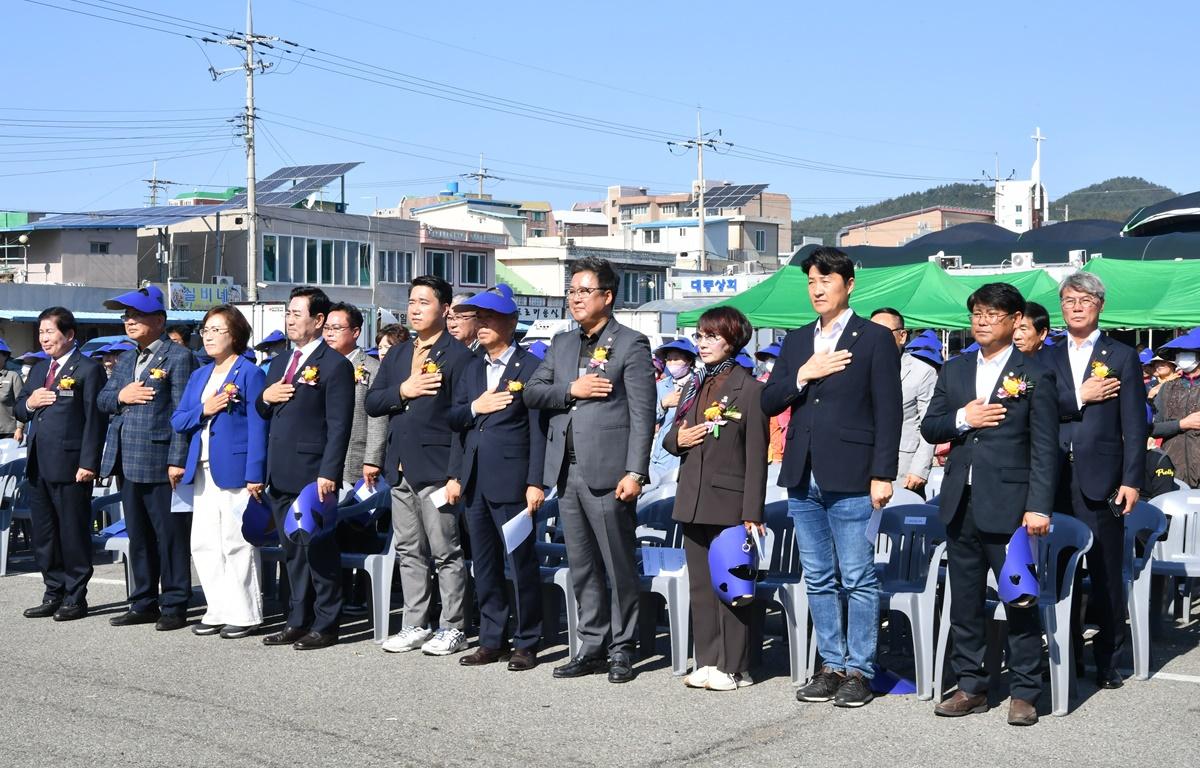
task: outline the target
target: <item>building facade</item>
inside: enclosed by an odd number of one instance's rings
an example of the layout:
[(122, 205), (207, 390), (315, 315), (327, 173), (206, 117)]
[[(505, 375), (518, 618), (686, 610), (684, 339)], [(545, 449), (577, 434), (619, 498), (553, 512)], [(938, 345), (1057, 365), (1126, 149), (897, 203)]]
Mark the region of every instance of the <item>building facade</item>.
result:
[(646, 251), (558, 244), (549, 239), (547, 243), (512, 247), (496, 252), (497, 260), (544, 296), (565, 297), (571, 274), (571, 266), (575, 261), (587, 257), (599, 257), (610, 261), (618, 273), (620, 281), (614, 308), (631, 308), (663, 297), (668, 270), (674, 266), (675, 260), (673, 255)]
[(924, 235), (967, 222), (994, 222), (994, 216), (990, 211), (942, 206), (935, 206), (914, 211), (869, 221), (860, 222), (844, 228), (838, 234), (838, 246), (866, 245), (892, 247), (899, 246)]

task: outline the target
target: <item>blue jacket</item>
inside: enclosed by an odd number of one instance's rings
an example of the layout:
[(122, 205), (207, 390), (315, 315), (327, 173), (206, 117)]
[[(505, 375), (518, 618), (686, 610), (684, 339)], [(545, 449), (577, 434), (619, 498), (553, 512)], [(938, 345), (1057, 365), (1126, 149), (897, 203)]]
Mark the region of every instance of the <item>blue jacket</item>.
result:
[[(26, 474), (30, 480), (42, 479), (58, 483), (73, 483), (78, 469), (99, 470), (107, 419), (97, 406), (97, 398), (105, 382), (104, 370), (100, 365), (76, 350), (56, 377), (57, 399), (52, 405), (30, 411), (27, 407), (27, 399), (33, 392), (43, 386), (50, 367), (50, 360), (40, 360), (32, 368), (16, 401), (15, 414), (18, 419), (29, 424), (27, 441), (29, 446)], [(76, 382), (67, 390), (62, 389), (61, 380), (68, 377)]]
[[(542, 488), (546, 442), (546, 431), (538, 410), (526, 407), (522, 392), (514, 393), (513, 403), (500, 412), (476, 416), (471, 414), (471, 403), (487, 390), (486, 363), (482, 357), (473, 357), (455, 383), (454, 404), (449, 413), (450, 427), (464, 433), (463, 443), (454, 442), (452, 463), (458, 467), (458, 478), (468, 497), (477, 492), (492, 503), (524, 503), (526, 487), (531, 486)], [(527, 382), (542, 361), (519, 346), (509, 360), (496, 391), (503, 391), (510, 381)]]
[[(142, 483), (167, 483), (167, 466), (185, 467), (188, 450), (187, 440), (171, 428), (171, 417), (178, 405), (196, 364), (195, 358), (191, 351), (164, 337), (163, 344), (138, 378), (156, 391), (154, 399), (142, 405), (119, 404), (118, 395), (121, 389), (134, 381), (138, 349), (126, 351), (119, 357), (112, 375), (98, 397), (99, 409), (111, 415), (100, 472), (104, 476), (119, 474), (127, 481)], [(155, 378), (152, 373), (156, 369), (165, 372), (161, 378)]]
[(238, 387), (237, 401), (231, 407), (210, 417), (203, 416), (202, 393), (215, 367), (215, 363), (210, 363), (196, 370), (191, 377), (171, 421), (174, 429), (190, 439), (183, 483), (193, 483), (198, 466), (204, 425), (209, 424), (209, 466), (212, 477), (218, 487), (225, 489), (242, 488), (248, 483), (264, 483), (267, 440), (267, 425), (253, 404), (261, 398), (266, 375), (252, 362), (239, 357), (221, 385), (232, 383)]
[[(267, 404), (260, 396), (253, 400), (259, 415), (269, 422), (266, 481), (274, 488), (286, 494), (298, 494), (304, 487), (322, 477), (341, 485), (345, 459), (353, 422), (354, 396), (354, 369), (344, 356), (331, 349), (322, 340), (296, 373), (296, 380), (304, 369), (311, 367), (317, 370), (316, 385), (296, 384), (292, 400), (276, 405)], [(290, 362), (290, 355), (279, 355), (272, 361), (265, 381), (266, 387), (282, 379)]]

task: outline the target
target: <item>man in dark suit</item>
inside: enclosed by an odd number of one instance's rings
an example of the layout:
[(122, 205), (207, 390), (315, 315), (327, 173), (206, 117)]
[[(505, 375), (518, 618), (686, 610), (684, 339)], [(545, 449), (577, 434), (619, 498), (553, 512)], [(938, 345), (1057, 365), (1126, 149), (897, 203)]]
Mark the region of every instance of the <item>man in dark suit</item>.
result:
[(354, 372), (346, 357), (327, 346), (321, 334), (332, 303), (321, 289), (305, 286), (292, 289), (284, 325), (293, 351), (276, 357), (269, 367), (262, 397), (254, 403), (260, 415), (269, 422), (266, 494), (284, 550), (291, 594), (286, 626), (279, 632), (263, 637), (263, 645), (290, 645), (297, 650), (321, 649), (334, 645), (338, 639), (341, 604), (340, 551), (334, 534), (313, 537), (308, 544), (294, 543), (284, 532), (283, 519), (302, 490), (315, 481), (320, 499), (337, 492), (343, 476), (345, 459), (353, 421), (354, 397)]
[[(1141, 364), (1134, 349), (1100, 333), (1098, 325), (1106, 291), (1101, 280), (1091, 273), (1077, 272), (1064, 279), (1060, 287), (1060, 302), (1069, 335), (1060, 343), (1041, 351), (1042, 361), (1056, 374), (1060, 422), (1059, 443), (1062, 465), (1058, 510), (1077, 517), (1091, 528), (1095, 540), (1086, 557), (1091, 582), (1089, 608), (1100, 630), (1092, 641), (1099, 687), (1118, 688), (1124, 683), (1116, 667), (1125, 643), (1124, 544), (1124, 515), (1129, 513), (1137, 502), (1144, 474), (1147, 426)], [(1082, 651), (1082, 590), (1077, 589), (1073, 630), (1077, 651)]]
[(558, 487), (560, 515), (564, 529), (569, 567), (579, 607), (581, 654), (552, 673), (561, 679), (607, 671), (611, 683), (633, 680), (632, 657), (635, 641), (640, 583), (635, 557), (636, 501), (647, 479), (657, 396), (649, 343), (644, 335), (621, 325), (611, 316), (619, 280), (609, 261), (590, 257), (574, 261), (567, 301), (580, 329), (559, 334), (525, 390), (525, 405), (550, 414), (543, 484)]
[[(984, 668), (987, 635), (986, 592), (989, 567), (999, 580), (1009, 538), (1022, 525), (1033, 536), (1048, 534), (1053, 503), (1057, 460), (1057, 399), (1053, 374), (1013, 346), (1013, 332), (1021, 320), (1025, 303), (1017, 289), (1006, 283), (989, 283), (974, 291), (967, 303), (979, 352), (956, 357), (942, 368), (921, 429), (925, 439), (933, 443), (952, 443), (939, 501), (940, 515), (948, 530), (949, 582), (953, 597), (951, 609), (952, 662), (960, 690), (934, 708), (936, 715), (954, 717), (987, 711), (988, 672)], [(1031, 725), (1037, 722), (1036, 702), (1041, 692), (1041, 632), (1036, 606), (1018, 607), (1006, 606), (1009, 630), (1007, 662), (1012, 676), (1009, 724)]]
[[(452, 295), (450, 285), (438, 276), (415, 277), (409, 290), (408, 319), (417, 335), (413, 342), (391, 350), (384, 359), (364, 402), (369, 417), (389, 417), (387, 450), (384, 461), (387, 480), (392, 489), (392, 511), (404, 603), (402, 630), (383, 644), (385, 652), (406, 652), (419, 648), (428, 655), (446, 656), (466, 648), (465, 621), (466, 568), (459, 537), (459, 499), (461, 492), (451, 446), (460, 437), (448, 419), (455, 383), (473, 354), (445, 330)], [(431, 601), (429, 562), (433, 561), (442, 603), (438, 631), (430, 627)]]
[(87, 616), (86, 588), (92, 574), (91, 489), (100, 464), (106, 421), (96, 402), (106, 380), (102, 366), (75, 350), (76, 323), (72, 312), (62, 307), (52, 307), (40, 312), (38, 333), (41, 349), (50, 357), (34, 365), (17, 398), (15, 412), (18, 419), (29, 424), (26, 474), (30, 488), (34, 555), (45, 584), (42, 604), (24, 611), (27, 618), (53, 617), (56, 621), (70, 621)]
[(191, 351), (171, 341), (165, 336), (166, 310), (162, 290), (150, 286), (120, 295), (104, 303), (109, 309), (123, 309), (125, 333), (138, 347), (122, 354), (98, 399), (99, 408), (111, 416), (101, 467), (102, 476), (119, 475), (124, 518), (129, 539), (129, 562), (134, 584), (128, 612), (109, 619), (114, 627), (154, 622), (159, 632), (183, 628), (191, 592), (190, 547), (191, 511), (172, 512), (172, 491), (184, 477), (189, 440), (173, 430), (170, 419), (178, 406), (197, 361)]
[[(518, 514), (535, 515), (545, 498), (542, 483), (546, 439), (539, 412), (526, 406), (522, 390), (541, 362), (513, 342), (519, 312), (507, 285), (478, 294), (459, 303), (460, 312), (472, 311), (483, 356), (470, 360), (455, 385), (455, 403), (449, 415), (451, 426), (463, 432), (462, 457), (453, 462), (458, 468), (457, 480), (463, 488), (466, 521), (472, 547), (475, 582), (481, 616), (478, 650), (459, 660), (464, 667), (490, 664), (509, 656), (505, 629), (511, 608), (515, 608), (515, 629), (509, 671), (522, 671), (535, 668), (542, 629), (540, 572), (534, 549), (534, 536), (527, 537), (508, 556), (501, 527)], [(510, 607), (505, 584), (506, 562), (513, 576), (515, 604)]]
[[(793, 517), (817, 644), (825, 666), (796, 695), (801, 702), (833, 702), (842, 707), (861, 707), (873, 699), (868, 680), (874, 675), (879, 605), (879, 585), (874, 566), (874, 546), (865, 535), (874, 510), (888, 504), (897, 472), (902, 416), (900, 357), (891, 331), (858, 316), (848, 307), (854, 281), (854, 264), (841, 250), (820, 247), (800, 265), (808, 276), (809, 298), (820, 319), (788, 334), (762, 395), (763, 409), (770, 417), (790, 408), (791, 415), (778, 485), (789, 489), (789, 512)], [(840, 592), (847, 593), (848, 605), (843, 623)]]

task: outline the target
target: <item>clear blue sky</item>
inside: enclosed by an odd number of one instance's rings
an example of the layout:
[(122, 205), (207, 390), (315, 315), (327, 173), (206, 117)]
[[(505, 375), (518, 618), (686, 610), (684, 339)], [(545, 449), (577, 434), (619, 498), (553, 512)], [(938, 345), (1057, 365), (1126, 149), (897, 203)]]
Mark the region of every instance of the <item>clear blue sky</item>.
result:
[[(1043, 173), (1051, 198), (1115, 175), (1138, 175), (1182, 192), (1197, 190), (1197, 106), (1192, 79), (1198, 8), (1196, 2), (1156, 2), (1154, 10), (1111, 0), (1023, 4), (837, 2), (702, 3), (426, 3), (313, 0), (257, 0), (254, 29), (318, 50), (307, 55), (265, 53), (277, 66), (256, 82), (260, 117), (259, 176), (281, 165), (360, 160), (366, 163), (348, 177), (347, 201), (356, 212), (437, 190), (475, 166), (480, 151), (496, 181), (486, 191), (505, 199), (548, 199), (558, 207), (602, 196), (606, 184), (640, 184), (659, 191), (684, 191), (695, 174), (695, 155), (671, 155), (663, 135), (694, 132), (696, 104), (703, 105), (705, 129), (722, 128), (734, 151), (705, 157), (707, 178), (762, 183), (793, 196), (795, 216), (836, 211), (942, 182), (816, 170), (810, 164), (894, 175), (970, 180), (995, 167), (1027, 176), (1033, 157), (1032, 129), (1045, 133)], [(9, 89), (0, 111), (0, 209), (89, 210), (143, 205), (153, 158), (160, 177), (181, 183), (170, 194), (205, 185), (244, 185), (244, 151), (227, 123), (244, 103), (244, 79), (236, 73), (214, 83), (206, 70), (237, 65), (235, 50), (17, 0), (6, 4), (4, 60)], [(245, 0), (214, 0), (198, 4), (144, 0), (39, 0), (46, 3), (180, 32), (193, 32), (144, 11), (167, 14), (220, 31), (244, 30)], [(450, 100), (401, 90), (402, 76), (432, 81)], [(578, 127), (581, 119), (609, 121), (603, 134)], [(474, 107), (484, 99), (502, 99), (496, 111)], [(533, 107), (540, 119), (517, 116)]]

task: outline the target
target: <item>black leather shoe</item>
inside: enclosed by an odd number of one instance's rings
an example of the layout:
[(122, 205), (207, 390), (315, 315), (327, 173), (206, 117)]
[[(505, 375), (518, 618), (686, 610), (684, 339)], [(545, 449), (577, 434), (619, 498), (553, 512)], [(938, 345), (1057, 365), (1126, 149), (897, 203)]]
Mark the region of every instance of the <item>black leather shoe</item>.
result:
[(300, 651), (307, 650), (323, 649), (335, 645), (338, 641), (338, 635), (331, 633), (327, 633), (309, 632), (293, 644), (293, 648)]
[(158, 612), (141, 612), (130, 610), (125, 613), (110, 618), (109, 623), (113, 626), (127, 626), (154, 623), (160, 618)]
[(86, 603), (79, 603), (71, 605), (63, 605), (53, 614), (53, 620), (57, 622), (73, 621), (85, 618), (88, 613), (88, 607)]
[(307, 630), (287, 626), (279, 632), (264, 636), (262, 639), (263, 644), (268, 646), (287, 645), (291, 645), (307, 635)]
[(1107, 668), (1098, 671), (1096, 681), (1098, 687), (1104, 689), (1117, 689), (1123, 687), (1123, 679), (1116, 668)]
[(632, 663), (628, 656), (624, 654), (614, 654), (609, 661), (608, 679), (610, 683), (625, 683), (633, 680), (636, 676), (633, 667)]
[(608, 660), (602, 656), (586, 656), (581, 654), (566, 664), (553, 669), (552, 676), (560, 679), (581, 677), (606, 672), (609, 668)]
[(219, 634), (222, 630), (224, 625), (220, 624), (208, 624), (202, 622), (192, 626), (192, 633), (198, 636), (207, 636)]
[(155, 624), (156, 631), (173, 631), (183, 628), (187, 623), (186, 617), (181, 615), (162, 615)]
[(254, 633), (258, 626), (249, 626), (225, 625), (220, 631), (220, 637), (224, 639), (238, 639), (246, 637)]
[(46, 601), (37, 606), (29, 608), (23, 611), (24, 618), (48, 618), (54, 616), (61, 606), (61, 601)]

